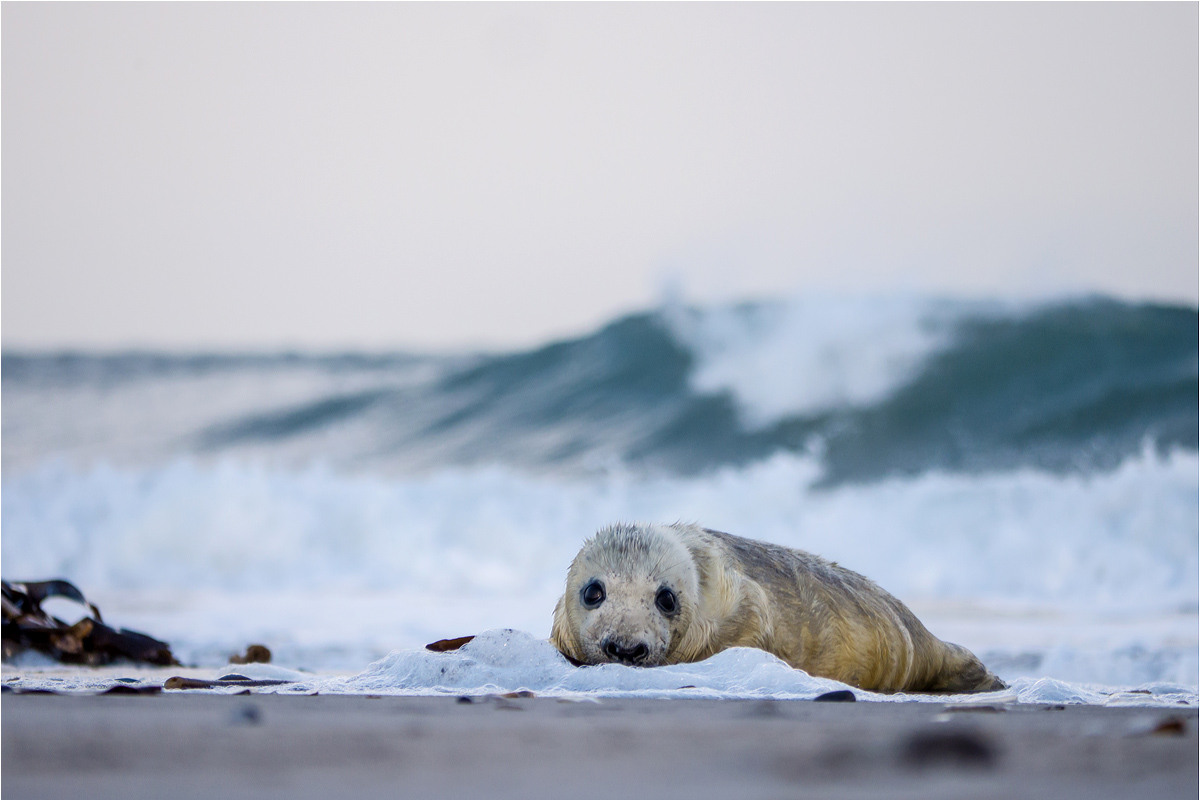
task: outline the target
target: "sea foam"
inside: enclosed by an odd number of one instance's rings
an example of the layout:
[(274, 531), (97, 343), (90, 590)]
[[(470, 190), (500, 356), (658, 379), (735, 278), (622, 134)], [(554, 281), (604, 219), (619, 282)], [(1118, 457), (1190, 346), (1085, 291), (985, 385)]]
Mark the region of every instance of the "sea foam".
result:
[(1196, 683), (1197, 457), (1186, 452), (1160, 457), (1149, 451), (1110, 473), (1062, 476), (1030, 470), (979, 476), (935, 474), (832, 489), (813, 488), (820, 471), (810, 458), (783, 455), (747, 468), (698, 477), (646, 477), (615, 471), (602, 478), (567, 480), (523, 475), (504, 468), (443, 471), (428, 477), (351, 476), (316, 467), (294, 472), (229, 461), (207, 466), (182, 460), (160, 468), (84, 470), (53, 464), (4, 482), (2, 550), (6, 576), (16, 579), (66, 576), (83, 588), (111, 619), (170, 641), (183, 656), (212, 664), (251, 642), (265, 642), (292, 665), (346, 669), (433, 640), (507, 626), (545, 636), (570, 561), (584, 538), (610, 522), (691, 520), (731, 533), (809, 550), (863, 573), (906, 602), (941, 636), (998, 659), (1007, 679), (1054, 664), (1061, 679), (1112, 683), (1163, 680)]
[(1011, 688), (995, 692), (964, 695), (884, 694), (870, 692), (794, 669), (770, 654), (751, 648), (729, 648), (701, 662), (646, 668), (610, 664), (580, 667), (571, 666), (548, 642), (521, 631), (493, 630), (480, 635), (456, 651), (444, 653), (416, 650), (394, 652), (355, 676), (301, 682), (280, 691), (363, 694), (475, 696), (527, 692), (550, 697), (601, 698), (605, 697), (812, 700), (831, 691), (851, 691), (858, 700), (883, 702), (918, 701), (941, 703), (995, 704), (1010, 703), (1102, 704), (1161, 706), (1197, 703), (1196, 688), (1158, 683), (1138, 687), (1136, 693), (1093, 685), (1074, 684), (1048, 678), (1016, 680)]

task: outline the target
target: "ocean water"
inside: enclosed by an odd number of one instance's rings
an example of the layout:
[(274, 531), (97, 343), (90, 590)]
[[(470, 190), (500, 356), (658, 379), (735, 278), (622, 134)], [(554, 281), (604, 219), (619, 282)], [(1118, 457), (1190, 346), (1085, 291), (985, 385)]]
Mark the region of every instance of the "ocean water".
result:
[[(184, 661), (214, 669), (251, 642), (266, 643), (284, 668), (379, 676), (385, 665), (444, 658), (419, 650), (431, 640), (513, 628), (527, 664), (549, 669), (539, 649), (570, 560), (586, 536), (614, 520), (693, 521), (732, 533), (814, 551), (868, 576), (911, 606), (936, 635), (969, 647), (1029, 700), (1064, 694), (1093, 703), (1099, 688), (1184, 694), (1194, 704), (1200, 664), (1197, 630), (1200, 605), (1197, 310), (1089, 297), (1031, 303), (968, 302), (922, 297), (808, 297), (706, 308), (672, 305), (618, 319), (588, 335), (521, 352), (472, 354), (2, 354), (2, 565), (6, 580), (67, 577), (99, 605), (107, 621), (165, 638)], [(778, 670), (764, 655), (737, 655), (690, 684), (728, 696), (755, 672)], [(630, 671), (611, 692), (665, 691), (656, 671)], [(801, 696), (809, 685), (783, 683), (772, 692)], [(55, 614), (82, 615), (67, 601), (55, 601)], [(437, 688), (393, 677), (406, 692)], [(528, 685), (537, 677), (513, 674), (506, 681)]]

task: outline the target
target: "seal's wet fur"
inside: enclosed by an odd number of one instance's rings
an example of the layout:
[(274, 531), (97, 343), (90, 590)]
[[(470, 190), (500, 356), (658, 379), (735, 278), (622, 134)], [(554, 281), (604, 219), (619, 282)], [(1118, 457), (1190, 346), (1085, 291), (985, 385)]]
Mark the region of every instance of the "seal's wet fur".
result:
[[(650, 666), (703, 660), (724, 649), (737, 646), (760, 648), (813, 675), (835, 679), (864, 689), (883, 692), (975, 692), (1002, 689), (1006, 686), (967, 649), (936, 639), (905, 605), (863, 576), (807, 552), (743, 538), (686, 524), (661, 525), (619, 524), (603, 529), (585, 543), (569, 568), (566, 591), (555, 608), (551, 641), (566, 656), (585, 665), (614, 661)], [(594, 583), (601, 585), (605, 599), (593, 608), (587, 608), (580, 593)], [(655, 598), (666, 589), (678, 600), (672, 614), (665, 613)]]

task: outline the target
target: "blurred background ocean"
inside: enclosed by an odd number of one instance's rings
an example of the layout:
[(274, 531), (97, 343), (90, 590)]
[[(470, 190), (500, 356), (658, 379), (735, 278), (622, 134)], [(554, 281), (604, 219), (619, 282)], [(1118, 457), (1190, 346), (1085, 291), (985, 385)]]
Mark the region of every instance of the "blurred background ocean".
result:
[(182, 659), (211, 666), (260, 641), (286, 666), (354, 672), (392, 650), (505, 626), (546, 637), (568, 563), (585, 537), (614, 520), (685, 521), (813, 551), (869, 576), (910, 605), (938, 636), (969, 646), (1000, 674), (1128, 686), (1155, 681), (1200, 685), (1200, 498), (1197, 277), (1200, 254), (1200, 11), (1195, 4), (8, 4), (3, 11), (2, 568), (9, 581), (61, 577), (76, 583), (114, 622), (168, 640)]
[(120, 618), (168, 638), (186, 658), (216, 662), (248, 641), (266, 641), (285, 662), (350, 670), (395, 649), (502, 626), (546, 635), (568, 562), (585, 536), (613, 520), (688, 521), (814, 551), (866, 574), (919, 610), (936, 632), (985, 654), (1001, 673), (1119, 684), (1154, 680), (1197, 683), (1198, 362), (1196, 309), (1087, 298), (1007, 305), (891, 296), (884, 298), (809, 298), (705, 308), (670, 306), (617, 319), (592, 334), (523, 351), (490, 354), (172, 355), (162, 353), (3, 355), (4, 566), (13, 577), (68, 576)]

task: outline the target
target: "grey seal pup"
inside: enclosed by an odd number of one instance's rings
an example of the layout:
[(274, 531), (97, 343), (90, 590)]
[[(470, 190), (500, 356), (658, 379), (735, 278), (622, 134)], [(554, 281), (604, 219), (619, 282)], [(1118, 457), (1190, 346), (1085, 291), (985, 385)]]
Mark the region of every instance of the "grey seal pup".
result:
[(1005, 689), (1005, 685), (967, 649), (935, 638), (904, 604), (863, 576), (810, 553), (677, 522), (672, 525), (618, 524), (603, 529), (586, 541), (569, 568), (566, 589), (554, 610), (551, 641), (562, 654), (581, 664), (619, 663), (651, 666), (700, 661), (730, 647), (743, 646), (761, 649), (806, 672), (876, 692), (968, 693)]

